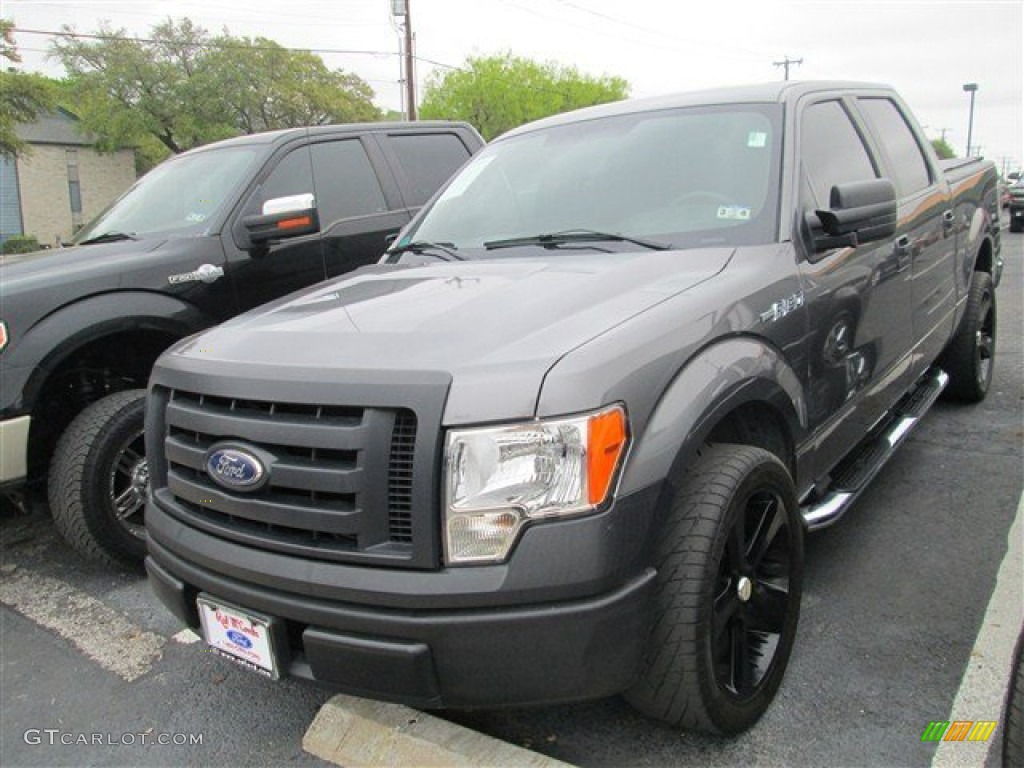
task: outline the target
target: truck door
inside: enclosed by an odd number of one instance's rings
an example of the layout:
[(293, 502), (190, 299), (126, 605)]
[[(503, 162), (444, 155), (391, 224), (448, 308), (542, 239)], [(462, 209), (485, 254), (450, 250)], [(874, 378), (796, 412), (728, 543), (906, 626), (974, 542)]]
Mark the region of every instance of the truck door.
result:
[[(225, 235), (225, 247), (229, 254), (230, 269), (239, 307), (242, 311), (258, 306), (298, 289), (322, 280), (326, 277), (322, 241), (320, 232), (270, 242), (265, 248), (246, 251), (239, 248), (230, 228)], [(303, 144), (277, 154), (269, 163), (263, 179), (250, 191), (249, 196), (236, 218), (235, 230), (245, 216), (261, 213), (267, 201), (299, 195), (314, 194), (312, 155), (309, 144)]]
[(857, 103), (875, 139), (889, 176), (895, 183), (900, 200), (896, 247), (903, 252), (902, 259), (909, 259), (912, 284), (913, 324), (916, 354), (912, 357), (913, 375), (918, 376), (936, 358), (952, 334), (956, 296), (955, 289), (956, 242), (953, 229), (954, 220), (949, 187), (944, 178), (929, 165), (917, 139), (897, 104), (888, 97), (858, 98)]
[(312, 145), (312, 162), (316, 199), (323, 237), (325, 268), (328, 278), (340, 275), (359, 267), (377, 262), (386, 249), (388, 235), (397, 233), (410, 217), (403, 205), (396, 182), (372, 137), (368, 135), (362, 138), (356, 137), (320, 142)]
[[(805, 285), (804, 297), (809, 317), (809, 379), (808, 410), (812, 428), (818, 432), (820, 467), (829, 468), (880, 418), (905, 389), (907, 360), (913, 341), (910, 260), (898, 252), (892, 238), (851, 247), (840, 247), (816, 253), (812, 249), (800, 267)], [(862, 129), (852, 120), (847, 103), (834, 97), (804, 106), (799, 118), (799, 149), (801, 172), (799, 212), (804, 216), (830, 207), (831, 191), (835, 185), (881, 177), (880, 169), (865, 142)]]

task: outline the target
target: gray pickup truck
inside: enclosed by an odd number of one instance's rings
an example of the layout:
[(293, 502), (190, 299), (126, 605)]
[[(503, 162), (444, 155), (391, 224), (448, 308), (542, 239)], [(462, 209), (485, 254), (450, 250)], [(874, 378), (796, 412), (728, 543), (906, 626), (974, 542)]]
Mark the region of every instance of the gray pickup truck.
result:
[(728, 735), (750, 727), (774, 699), (793, 646), (800, 606), (805, 532), (837, 522), (942, 392), (967, 402), (984, 399), (992, 378), (1000, 258), (995, 168), (978, 160), (941, 166), (900, 97), (884, 86), (843, 83), (780, 83), (608, 105), (559, 116), (513, 130), (480, 152), (414, 219), (378, 264), (247, 314), (175, 346), (158, 360), (150, 380), (146, 436), (153, 480), (147, 511), (150, 579), (163, 602), (217, 650), (271, 677), (296, 674), (352, 693), (425, 707), (477, 707), (569, 701), (623, 693), (639, 711), (677, 726)]

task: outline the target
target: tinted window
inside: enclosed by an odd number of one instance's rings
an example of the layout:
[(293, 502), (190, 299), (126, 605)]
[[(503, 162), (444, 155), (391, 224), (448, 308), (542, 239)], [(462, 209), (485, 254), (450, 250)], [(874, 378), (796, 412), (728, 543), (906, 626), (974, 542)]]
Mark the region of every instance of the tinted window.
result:
[(263, 184), (262, 198), (264, 202), (268, 200), (288, 196), (313, 192), (313, 187), (308, 149), (301, 148), (291, 152), (282, 159), (273, 170)]
[(412, 186), (411, 192), (406, 195), (406, 201), (409, 206), (421, 205), (469, 158), (469, 152), (459, 138), (452, 134), (427, 134), (425, 135), (391, 135), (389, 139)]
[(926, 188), (930, 183), (928, 167), (917, 141), (896, 105), (888, 99), (872, 98), (858, 101), (862, 110), (893, 164), (894, 181), (901, 195), (905, 196)]
[(805, 173), (817, 206), (825, 208), (829, 207), (831, 187), (839, 184), (873, 178), (877, 176), (863, 142), (840, 103), (835, 100), (810, 106), (804, 111), (801, 134), (801, 150)]
[(387, 211), (387, 205), (378, 179), (361, 143), (358, 139), (347, 140), (315, 144), (312, 148), (312, 159), (316, 177), (316, 197), (321, 221), (324, 227), (341, 219)]

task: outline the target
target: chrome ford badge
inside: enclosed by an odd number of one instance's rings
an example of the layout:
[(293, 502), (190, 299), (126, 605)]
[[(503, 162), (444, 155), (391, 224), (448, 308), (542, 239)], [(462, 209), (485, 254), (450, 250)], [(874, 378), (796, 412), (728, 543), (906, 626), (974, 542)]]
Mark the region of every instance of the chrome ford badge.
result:
[(267, 478), (266, 469), (258, 457), (247, 451), (238, 448), (220, 447), (212, 450), (208, 455), (206, 461), (207, 474), (217, 483), (230, 490), (254, 490), (262, 486)]

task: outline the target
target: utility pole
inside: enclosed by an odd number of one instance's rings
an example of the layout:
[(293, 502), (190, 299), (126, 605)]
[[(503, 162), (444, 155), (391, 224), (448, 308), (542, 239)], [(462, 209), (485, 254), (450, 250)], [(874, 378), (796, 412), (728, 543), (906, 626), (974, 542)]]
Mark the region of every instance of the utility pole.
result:
[(413, 37), (410, 8), (410, 0), (391, 0), (392, 16), (404, 18), (405, 43), (404, 48), (404, 75), (406, 94), (407, 119), (414, 122), (417, 118), (415, 91), (414, 61), (413, 50)]
[(410, 0), (404, 0), (405, 8), (405, 72), (408, 107), (408, 119), (414, 122), (417, 118), (413, 49), (413, 37), (410, 8)]
[(804, 59), (791, 59), (787, 56), (785, 56), (783, 61), (773, 62), (774, 67), (784, 67), (784, 80), (789, 81), (789, 70), (791, 65), (802, 65)]
[(977, 83), (967, 83), (962, 86), (964, 92), (970, 93), (970, 106), (966, 157), (969, 158), (972, 156), (972, 141), (975, 97), (978, 87)]

